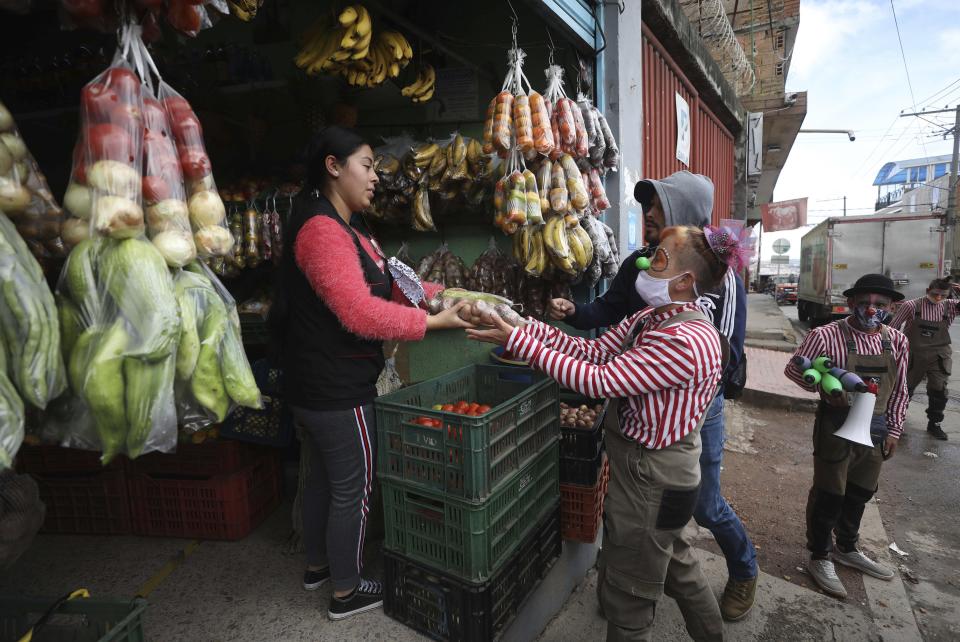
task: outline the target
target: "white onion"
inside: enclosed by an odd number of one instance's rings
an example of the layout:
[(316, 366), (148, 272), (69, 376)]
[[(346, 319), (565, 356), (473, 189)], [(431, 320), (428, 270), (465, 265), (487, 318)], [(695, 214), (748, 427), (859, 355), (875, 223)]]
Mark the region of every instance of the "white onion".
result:
[(15, 214), (20, 213), (28, 207), (31, 201), (31, 196), (28, 190), (17, 181), (4, 177), (0, 177), (0, 210), (8, 214)]
[(99, 234), (121, 239), (134, 237), (143, 233), (144, 229), (143, 211), (137, 203), (124, 197), (105, 195), (95, 199), (93, 206), (93, 213), (95, 228)]
[(5, 145), (0, 140), (0, 176), (5, 176), (9, 173), (13, 166), (14, 161), (12, 155)]
[(14, 127), (14, 120), (9, 110), (0, 102), (0, 133), (11, 129)]
[(173, 230), (191, 231), (187, 204), (177, 199), (166, 199), (146, 208), (146, 225), (152, 234)]
[(3, 133), (0, 133), (0, 139), (5, 145), (15, 160), (22, 160), (27, 156), (28, 152), (26, 145), (23, 141), (17, 134), (10, 132)]
[(71, 182), (68, 186), (64, 195), (63, 200), (64, 207), (74, 216), (88, 221), (92, 213), (92, 194), (90, 189), (77, 183)]
[(155, 235), (151, 240), (168, 265), (175, 268), (182, 267), (195, 259), (197, 254), (192, 235), (190, 233), (179, 230), (170, 230)]
[(234, 241), (232, 234), (225, 228), (217, 225), (202, 228), (196, 232), (194, 239), (198, 249), (202, 254), (213, 256), (223, 256), (229, 253), (233, 247)]
[(61, 230), (61, 237), (65, 244), (71, 247), (90, 237), (90, 229), (89, 222), (78, 218), (68, 218), (62, 223)]
[(224, 224), (226, 217), (225, 207), (219, 195), (215, 192), (209, 190), (196, 193), (189, 200), (189, 210), (190, 220), (194, 227), (199, 229)]
[(131, 199), (137, 199), (140, 193), (141, 185), (141, 177), (139, 172), (131, 166), (121, 162), (109, 160), (102, 160), (93, 164), (87, 171), (87, 181), (90, 186), (103, 192), (117, 196), (121, 196)]

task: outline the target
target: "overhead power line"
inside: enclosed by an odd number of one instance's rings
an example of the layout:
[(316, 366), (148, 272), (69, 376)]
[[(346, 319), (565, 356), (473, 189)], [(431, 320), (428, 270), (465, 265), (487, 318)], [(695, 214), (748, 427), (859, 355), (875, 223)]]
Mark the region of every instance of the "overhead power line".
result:
[[(918, 110), (913, 88), (902, 39), (894, 4), (894, 0), (890, 0), (891, 8), (895, 25), (902, 60), (904, 65), (906, 77), (914, 111)], [(928, 156), (925, 144), (922, 140), (920, 145), (923, 149), (924, 156)]]

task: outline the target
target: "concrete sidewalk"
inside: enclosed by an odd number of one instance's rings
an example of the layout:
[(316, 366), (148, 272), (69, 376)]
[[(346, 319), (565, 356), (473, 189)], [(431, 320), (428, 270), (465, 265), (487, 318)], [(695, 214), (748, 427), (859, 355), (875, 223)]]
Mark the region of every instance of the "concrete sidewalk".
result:
[(765, 294), (749, 293), (747, 297), (747, 322), (745, 343), (748, 347), (791, 352), (795, 349), (798, 339), (793, 326), (780, 309), (773, 297)]

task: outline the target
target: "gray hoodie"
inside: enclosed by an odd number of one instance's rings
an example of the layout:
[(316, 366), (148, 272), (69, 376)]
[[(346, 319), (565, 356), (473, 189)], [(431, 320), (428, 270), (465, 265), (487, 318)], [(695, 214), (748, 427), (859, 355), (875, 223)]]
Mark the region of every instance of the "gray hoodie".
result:
[(648, 179), (638, 182), (635, 187), (635, 198), (643, 206), (644, 212), (649, 210), (651, 200), (654, 192), (659, 196), (665, 216), (665, 226), (690, 225), (701, 228), (710, 223), (713, 206), (714, 186), (710, 178), (704, 175), (696, 174), (684, 170), (675, 173), (661, 180)]

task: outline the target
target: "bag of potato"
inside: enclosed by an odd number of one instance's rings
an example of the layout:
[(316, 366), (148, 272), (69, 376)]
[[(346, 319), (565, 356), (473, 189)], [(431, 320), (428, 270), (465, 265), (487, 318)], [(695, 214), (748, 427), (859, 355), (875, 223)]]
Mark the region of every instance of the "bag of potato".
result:
[(33, 254), (39, 259), (65, 256), (65, 249), (60, 237), (63, 212), (50, 191), (45, 177), (24, 142), (8, 109), (0, 101), (0, 210), (10, 217)]

